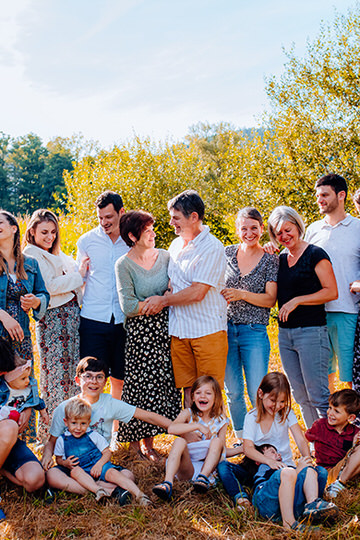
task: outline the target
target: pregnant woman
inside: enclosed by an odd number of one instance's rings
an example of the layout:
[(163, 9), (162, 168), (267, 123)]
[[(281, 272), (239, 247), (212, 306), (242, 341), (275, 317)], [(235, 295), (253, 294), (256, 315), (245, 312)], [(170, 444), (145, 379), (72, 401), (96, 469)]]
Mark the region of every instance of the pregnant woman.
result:
[[(153, 229), (154, 219), (149, 213), (141, 211), (130, 211), (122, 216), (120, 222), (120, 230), (122, 238), (131, 249), (117, 261), (115, 268), (120, 305), (127, 319), (126, 324), (127, 335), (125, 353), (125, 373), (122, 400), (138, 407), (159, 413), (172, 420), (176, 418), (181, 408), (180, 393), (175, 387), (170, 351), (170, 341), (168, 333), (168, 310), (164, 309), (154, 315), (146, 316), (141, 314), (145, 298), (156, 295), (162, 295), (167, 291), (169, 282), (168, 271), (169, 255), (167, 251), (155, 248), (155, 233)], [(133, 418), (128, 424), (120, 424), (118, 435), (120, 441), (131, 443), (131, 447), (142, 457), (155, 461), (158, 457), (153, 448), (153, 437), (164, 430), (158, 427)]]
[(294, 209), (286, 206), (278, 206), (270, 215), (268, 224), (271, 241), (277, 245), (281, 244), (285, 249), (280, 255), (278, 279), (279, 329), (279, 345), (282, 364), (290, 382), (295, 400), (300, 405), (306, 426), (310, 428), (316, 419), (326, 416), (329, 395), (328, 382), (328, 369), (330, 352), (324, 304), (337, 298), (337, 286), (331, 262), (328, 255), (322, 248), (303, 241), (305, 227), (302, 219)]
[(236, 221), (236, 229), (241, 243), (225, 247), (227, 262), (225, 277), (226, 288), (221, 292), (228, 303), (228, 342), (229, 346), (225, 376), (225, 387), (233, 428), (236, 436), (241, 439), (246, 409), (244, 394), (244, 371), (249, 397), (254, 408), (256, 404), (256, 393), (262, 379), (267, 372), (270, 352), (270, 345), (266, 327), (269, 321), (270, 308), (275, 304), (277, 292), (278, 257), (264, 252), (259, 242), (264, 229), (262, 217), (257, 208), (247, 207), (239, 211)]
[(42, 397), (45, 401), (50, 415), (59, 403), (73, 396), (77, 391), (74, 381), (76, 367), (79, 361), (79, 332), (81, 293), (81, 288), (87, 268), (87, 259), (83, 260), (78, 271), (76, 267), (74, 260), (60, 251), (60, 237), (58, 220), (54, 213), (45, 209), (39, 209), (33, 213), (27, 227), (25, 238), (27, 244), (24, 250), (24, 254), (33, 257), (38, 263), (47, 289), (50, 294), (50, 302), (44, 318), (36, 324), (36, 336), (40, 357), (40, 384)]

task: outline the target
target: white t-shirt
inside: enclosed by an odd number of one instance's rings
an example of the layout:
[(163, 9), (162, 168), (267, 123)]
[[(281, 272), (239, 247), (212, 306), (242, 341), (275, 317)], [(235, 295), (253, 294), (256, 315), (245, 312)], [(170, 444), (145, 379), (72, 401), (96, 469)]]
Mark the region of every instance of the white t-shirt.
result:
[(30, 395), (31, 391), (31, 389), (30, 384), (27, 388), (23, 389), (15, 389), (11, 388), (6, 382), (9, 392), (9, 396), (7, 402), (3, 405), (7, 405), (16, 409), (20, 409), (21, 407), (26, 401)]
[[(91, 405), (92, 411), (90, 428), (98, 432), (109, 442), (111, 441), (112, 426), (113, 420), (118, 420), (125, 423), (128, 423), (134, 415), (136, 407), (114, 398), (109, 394), (101, 393), (98, 402)], [(50, 430), (50, 434), (55, 437), (58, 437), (65, 431), (66, 427), (64, 423), (65, 407), (69, 400), (66, 400), (59, 405), (54, 411)]]
[[(89, 433), (89, 437), (101, 453), (107, 448), (108, 448), (109, 444), (104, 437), (97, 432), (91, 431), (89, 427), (86, 432)], [(55, 446), (54, 452), (55, 456), (60, 456), (65, 460), (66, 458), (64, 446), (64, 439), (60, 436), (57, 440)], [(66, 435), (70, 435), (70, 433), (67, 429), (64, 434)]]
[(260, 424), (256, 422), (257, 410), (254, 409), (246, 414), (244, 422), (243, 439), (250, 440), (257, 446), (267, 443), (273, 445), (282, 456), (282, 461), (287, 465), (294, 465), (293, 457), (290, 446), (289, 434), (288, 432), (289, 428), (297, 423), (297, 419), (292, 409), (284, 423), (280, 423), (280, 417), (278, 413), (276, 415), (268, 433), (264, 434), (261, 429)]

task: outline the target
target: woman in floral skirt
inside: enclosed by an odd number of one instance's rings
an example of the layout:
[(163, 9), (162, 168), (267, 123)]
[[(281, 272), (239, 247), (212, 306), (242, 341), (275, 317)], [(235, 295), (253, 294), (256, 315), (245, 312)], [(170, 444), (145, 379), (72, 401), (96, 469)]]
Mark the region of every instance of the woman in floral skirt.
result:
[[(125, 373), (122, 399), (128, 403), (156, 412), (174, 420), (181, 409), (180, 393), (175, 387), (170, 352), (170, 339), (168, 333), (168, 313), (167, 308), (152, 316), (141, 315), (145, 299), (151, 296), (164, 294), (167, 290), (169, 281), (168, 272), (169, 255), (167, 251), (155, 248), (155, 233), (153, 229), (154, 219), (149, 213), (141, 211), (130, 211), (122, 216), (120, 223), (120, 230), (122, 238), (132, 249), (117, 261), (115, 268), (120, 305), (127, 319), (126, 324), (127, 335), (125, 353)], [(120, 441), (127, 441), (140, 456), (155, 461), (158, 457), (153, 448), (153, 437), (165, 430), (161, 428), (133, 419), (127, 424), (120, 424), (118, 435)]]

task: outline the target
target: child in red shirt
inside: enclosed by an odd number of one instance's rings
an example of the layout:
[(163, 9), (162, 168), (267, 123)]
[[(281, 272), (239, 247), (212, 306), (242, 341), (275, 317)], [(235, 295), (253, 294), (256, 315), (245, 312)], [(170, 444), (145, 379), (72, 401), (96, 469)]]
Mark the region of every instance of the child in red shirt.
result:
[(360, 395), (352, 389), (345, 389), (333, 393), (329, 399), (329, 407), (327, 411), (327, 417), (316, 420), (311, 428), (306, 431), (305, 436), (308, 441), (315, 443), (315, 455), (317, 464), (328, 469), (328, 480), (330, 484), (326, 491), (327, 497), (334, 498), (346, 487), (346, 483), (360, 473), (360, 439), (359, 428), (352, 424), (360, 410)]

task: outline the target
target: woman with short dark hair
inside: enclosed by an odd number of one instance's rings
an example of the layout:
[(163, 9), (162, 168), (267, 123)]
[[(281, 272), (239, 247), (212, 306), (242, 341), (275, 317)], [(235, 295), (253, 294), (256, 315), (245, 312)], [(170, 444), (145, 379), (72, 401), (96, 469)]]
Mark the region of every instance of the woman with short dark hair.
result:
[[(151, 296), (158, 295), (162, 296), (167, 291), (169, 282), (168, 271), (169, 255), (167, 251), (155, 248), (154, 218), (151, 214), (141, 211), (130, 211), (122, 216), (120, 222), (120, 230), (122, 238), (131, 249), (116, 262), (115, 269), (120, 305), (126, 317), (126, 326), (127, 334), (125, 352), (125, 373), (122, 400), (135, 406), (156, 412), (174, 420), (181, 409), (180, 394), (175, 385), (170, 354), (170, 339), (168, 333), (168, 310), (164, 309), (156, 314), (149, 316), (141, 315), (145, 299)], [(165, 430), (133, 418), (128, 424), (119, 424), (118, 439), (123, 442), (130, 442), (132, 448), (138, 452), (140, 456), (155, 461), (157, 456), (153, 448), (153, 437)]]

